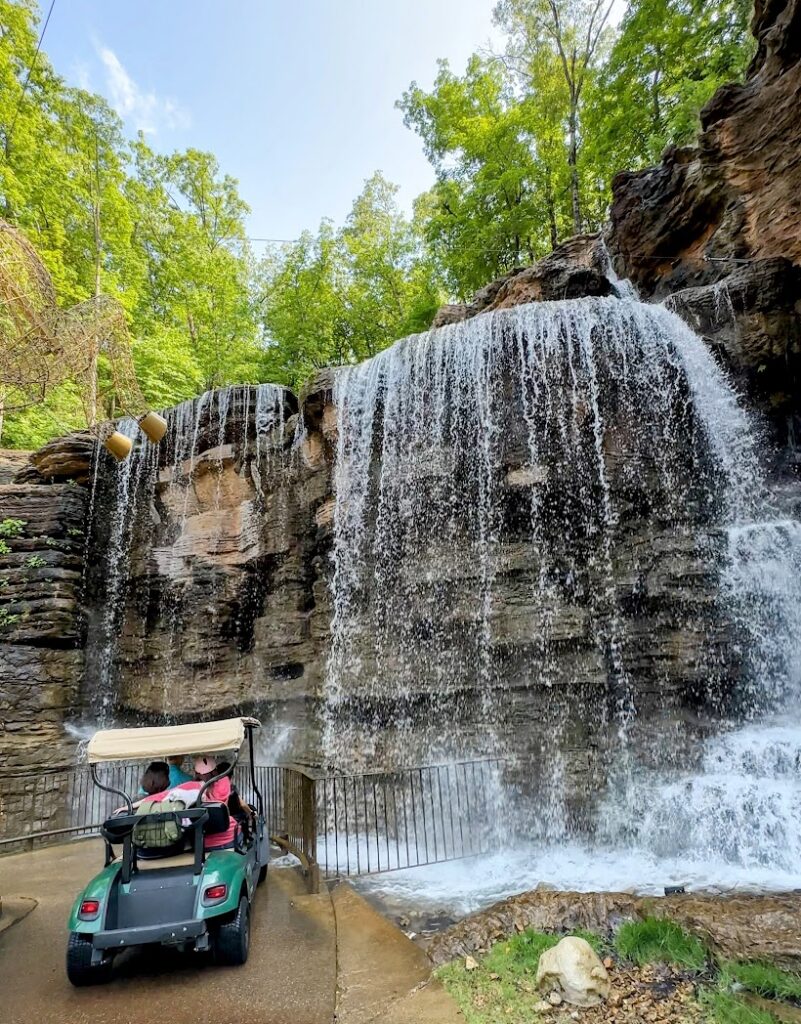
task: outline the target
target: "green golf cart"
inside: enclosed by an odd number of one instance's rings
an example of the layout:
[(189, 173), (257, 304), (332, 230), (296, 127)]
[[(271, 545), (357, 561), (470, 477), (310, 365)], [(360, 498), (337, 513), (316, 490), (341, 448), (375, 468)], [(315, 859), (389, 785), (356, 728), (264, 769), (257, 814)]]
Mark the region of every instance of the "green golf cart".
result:
[[(266, 877), (269, 849), (263, 802), (253, 767), (253, 730), (260, 725), (255, 719), (236, 718), (223, 721), (175, 727), (103, 730), (95, 734), (87, 747), (92, 779), (100, 789), (120, 796), (124, 808), (107, 819), (100, 829), (105, 845), (105, 865), (76, 898), (70, 917), (66, 963), (69, 982), (79, 987), (109, 980), (115, 954), (133, 946), (160, 945), (211, 953), (217, 964), (244, 964), (249, 952), (252, 899), (257, 885)], [(231, 762), (221, 771), (203, 782), (195, 801), (184, 809), (152, 813), (153, 804), (135, 814), (132, 796), (100, 779), (97, 766), (109, 762), (158, 759), (181, 754), (215, 754), (232, 752)], [(205, 848), (204, 838), (229, 832), (232, 814), (226, 804), (204, 800), (205, 792), (219, 780), (232, 775), (246, 737), (249, 746), (250, 790), (246, 796), (255, 804), (254, 813), (237, 830), (233, 845), (219, 850)], [(156, 846), (147, 846), (156, 834), (163, 840)]]

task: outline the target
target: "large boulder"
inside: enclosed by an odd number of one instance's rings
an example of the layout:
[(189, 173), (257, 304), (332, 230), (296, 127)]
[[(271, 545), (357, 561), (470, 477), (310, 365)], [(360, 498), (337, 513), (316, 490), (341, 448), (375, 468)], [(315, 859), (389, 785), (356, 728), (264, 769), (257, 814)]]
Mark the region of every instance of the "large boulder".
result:
[(566, 1003), (581, 1007), (588, 1007), (597, 1005), (607, 999), (610, 991), (610, 980), (601, 960), (586, 940), (579, 937), (569, 936), (564, 938), (556, 945), (542, 954), (539, 961), (536, 978), (536, 986), (545, 992), (556, 991)]
[(91, 477), (97, 439), (90, 431), (80, 431), (51, 440), (40, 449), (32, 453), (27, 461), (18, 471), (15, 478), (18, 482), (39, 484), (44, 483), (62, 483), (70, 481), (87, 486)]

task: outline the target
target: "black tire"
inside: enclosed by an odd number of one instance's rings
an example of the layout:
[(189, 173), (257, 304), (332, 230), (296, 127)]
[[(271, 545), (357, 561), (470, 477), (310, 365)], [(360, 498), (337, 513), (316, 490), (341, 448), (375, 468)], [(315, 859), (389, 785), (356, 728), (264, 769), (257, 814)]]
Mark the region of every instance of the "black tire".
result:
[(110, 957), (99, 964), (92, 965), (92, 953), (93, 949), (91, 940), (78, 933), (70, 933), (68, 943), (66, 957), (66, 967), (68, 979), (73, 986), (80, 987), (106, 983), (111, 979), (112, 961)]
[(266, 864), (261, 865), (257, 878), (257, 885), (261, 885), (265, 880), (267, 876), (268, 865)]
[(214, 943), (214, 953), (215, 961), (221, 965), (231, 966), (242, 965), (247, 961), (249, 952), (251, 919), (249, 902), (247, 896), (242, 895), (238, 908), (232, 919), (219, 926)]

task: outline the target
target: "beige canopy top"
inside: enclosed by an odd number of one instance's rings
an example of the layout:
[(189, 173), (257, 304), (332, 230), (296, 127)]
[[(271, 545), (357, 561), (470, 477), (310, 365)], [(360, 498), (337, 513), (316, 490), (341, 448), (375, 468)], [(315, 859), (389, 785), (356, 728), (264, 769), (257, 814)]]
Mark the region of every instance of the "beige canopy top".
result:
[(178, 726), (100, 730), (94, 734), (87, 747), (88, 760), (90, 764), (120, 760), (155, 759), (174, 755), (216, 753), (240, 748), (244, 739), (246, 726), (258, 727), (260, 723), (256, 719), (238, 717), (219, 721)]

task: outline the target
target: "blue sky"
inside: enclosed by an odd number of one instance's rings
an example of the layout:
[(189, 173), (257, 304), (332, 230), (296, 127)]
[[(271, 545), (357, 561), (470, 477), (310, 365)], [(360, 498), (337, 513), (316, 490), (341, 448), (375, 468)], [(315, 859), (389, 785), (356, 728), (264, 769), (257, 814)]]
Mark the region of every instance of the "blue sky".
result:
[(315, 228), (324, 215), (342, 221), (365, 180), (378, 168), (402, 187), (401, 201), (408, 210), (415, 195), (434, 181), (417, 136), (404, 127), (394, 102), (413, 79), (427, 87), (434, 81), (437, 57), (446, 57), (461, 71), (470, 53), (491, 41), (493, 0), (298, 0), (294, 3), (257, 0), (56, 0), (43, 48), (66, 80), (101, 93), (119, 110), (131, 132), (144, 128), (153, 147), (164, 152), (191, 146), (215, 152), (223, 169), (239, 179), (242, 195), (252, 207), (250, 235), (293, 239), (305, 228)]

